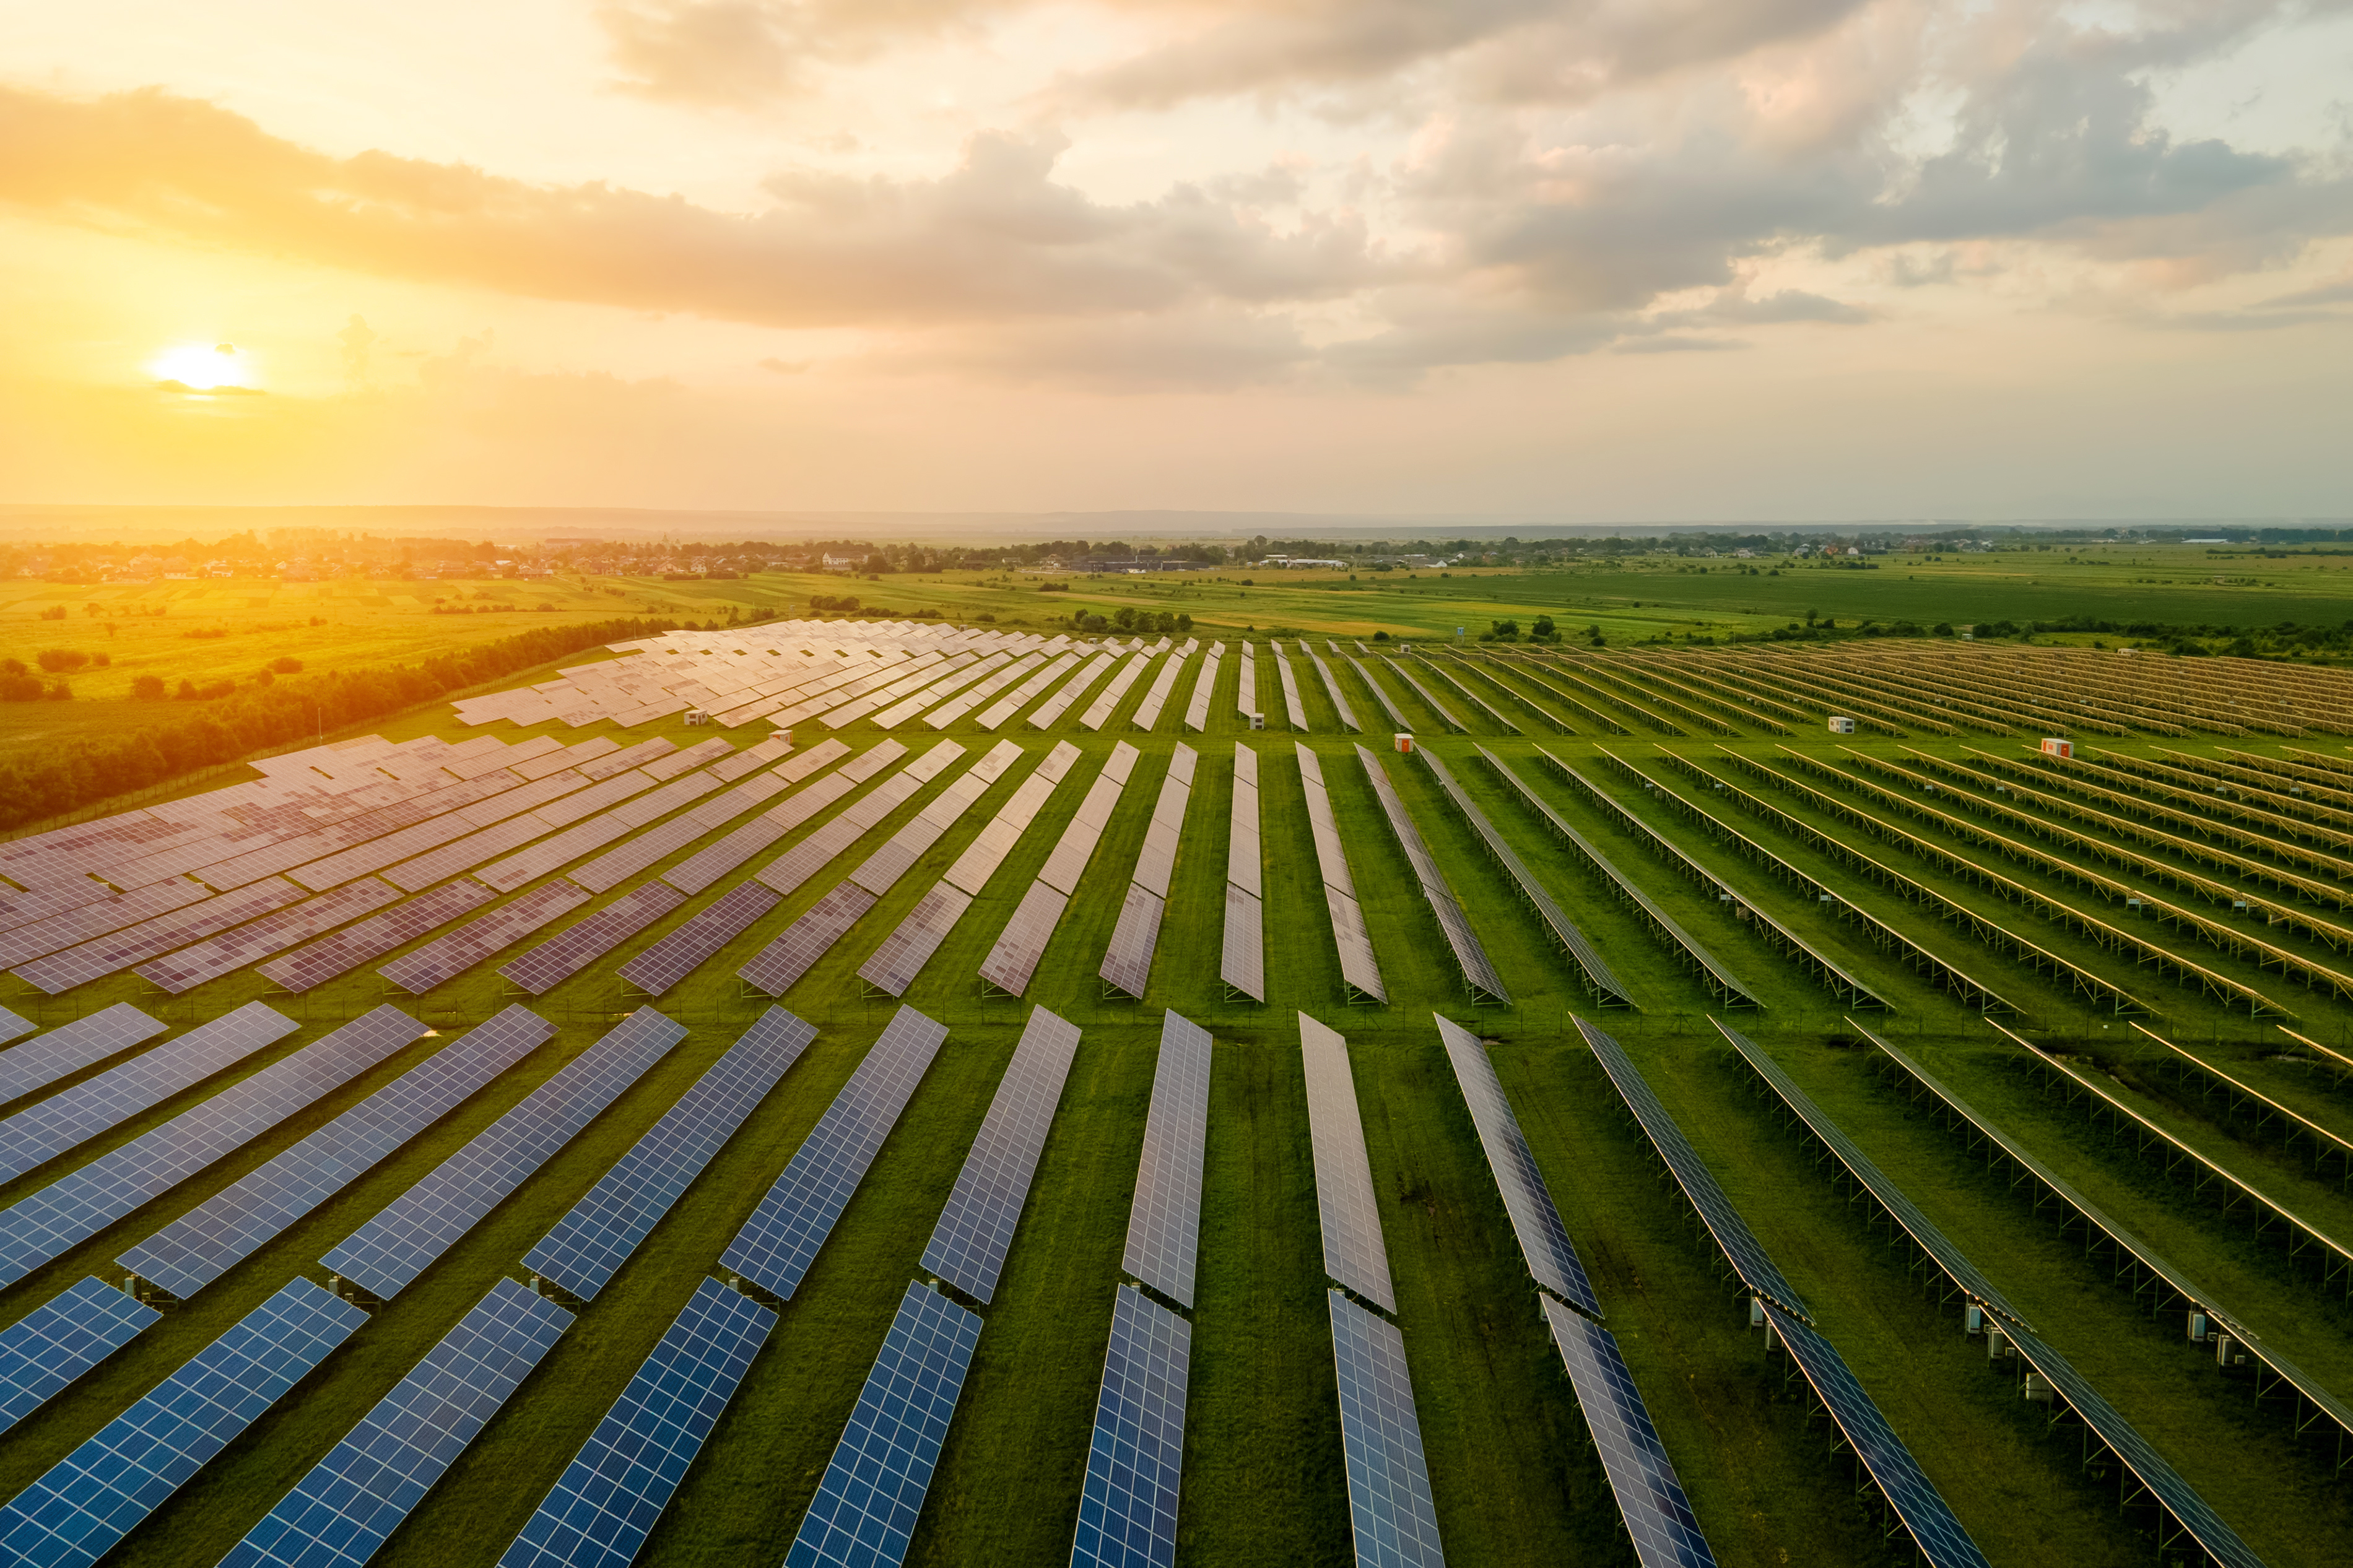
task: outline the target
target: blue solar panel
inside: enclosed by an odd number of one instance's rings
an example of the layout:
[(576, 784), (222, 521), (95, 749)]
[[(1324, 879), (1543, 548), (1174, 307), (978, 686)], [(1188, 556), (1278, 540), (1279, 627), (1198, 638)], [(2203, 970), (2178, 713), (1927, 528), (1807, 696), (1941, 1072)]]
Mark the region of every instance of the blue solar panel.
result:
[(8, 1180), (185, 1089), (301, 1027), (297, 1022), (255, 1001), (39, 1102), (0, 1122), (0, 1181)]
[[(649, 1008), (636, 1011), (321, 1259), (324, 1266), (378, 1297), (389, 1300), (589, 1123), (682, 1038), (686, 1029)], [(480, 1026), (488, 1029), (510, 1029), (540, 1042), (554, 1033), (553, 1026), (516, 1005)]]
[(1042, 1007), (1036, 1007), (1030, 1017), (923, 1258), (921, 1267), (985, 1304), (992, 1299), (1081, 1037), (1080, 1029)]
[(509, 1279), (502, 1279), (353, 1429), (224, 1558), (220, 1568), (357, 1568), (372, 1556), (490, 1420), (571, 1322), (573, 1315)]
[(1325, 1273), (1356, 1294), (1394, 1312), (1396, 1304), (1345, 1039), (1303, 1012), (1298, 1015)]
[(225, 1090), (18, 1202), (0, 1215), (0, 1286), (5, 1286), (95, 1234), (397, 1051), (409, 1042), (405, 1029), (387, 1029), (370, 1016), (355, 1021), (255, 1072)]
[[(129, 1272), (183, 1299), (191, 1297), (525, 1057), (544, 1038), (537, 1031), (486, 1026), (469, 1031), (389, 1084), (117, 1258)], [(387, 1004), (364, 1019), (415, 1039), (427, 1034), (426, 1027)]]
[(0, 1510), (0, 1561), (59, 1568), (90, 1568), (367, 1320), (365, 1312), (307, 1279), (298, 1279), (258, 1307)]
[(37, 1308), (0, 1332), (0, 1433), (5, 1431), (159, 1318), (161, 1314), (95, 1278), (85, 1278), (58, 1297)]
[(921, 1283), (910, 1283), (888, 1336), (786, 1558), (786, 1568), (890, 1568), (904, 1560), (983, 1321)]
[(777, 1320), (775, 1313), (707, 1277), (500, 1561), (500, 1568), (626, 1568), (635, 1558)]
[(541, 995), (627, 939), (682, 905), (685, 897), (664, 881), (643, 884), (499, 969), (500, 976), (534, 995)]
[(1436, 1022), (1530, 1271), (1542, 1286), (1597, 1318), (1604, 1314), (1480, 1038), (1440, 1016)]
[(0, 1007), (0, 1044), (5, 1044), (33, 1031), (37, 1026), (4, 1007)]
[(909, 1006), (902, 1006), (760, 1204), (738, 1232), (721, 1260), (722, 1266), (781, 1299), (789, 1300), (947, 1034), (947, 1029)]
[(1394, 1325), (1335, 1289), (1328, 1292), (1356, 1559), (1361, 1568), (1440, 1568), (1443, 1557), (1401, 1333)]
[(584, 1300), (592, 1300), (815, 1038), (817, 1028), (782, 1008), (771, 1007), (555, 1226), (526, 1256), (523, 1266)]
[(621, 976), (650, 996), (659, 996), (687, 976), (780, 902), (780, 895), (759, 882), (741, 883), (619, 967)]
[(1767, 1300), (1764, 1304), (1769, 1321), (1849, 1444), (1933, 1568), (1984, 1568), (1986, 1559), (1833, 1347), (1808, 1325)]
[[(167, 1026), (123, 1002), (80, 1018), (0, 1055), (0, 1103), (34, 1092), (62, 1077), (161, 1034)], [(0, 1008), (10, 1026), (0, 1037), (29, 1030), (32, 1026)]]
[(1609, 1331), (1544, 1297), (1539, 1299), (1641, 1568), (1711, 1568), (1715, 1560), (1615, 1340)]
[(1185, 1307), (1193, 1306), (1212, 1047), (1209, 1034), (1170, 1010), (1166, 1012), (1134, 1197), (1122, 1267), (1128, 1274)]
[(1116, 1292), (1113, 1320), (1071, 1558), (1072, 1568), (1174, 1568), (1189, 1360), (1190, 1324), (1132, 1287), (1123, 1284)]

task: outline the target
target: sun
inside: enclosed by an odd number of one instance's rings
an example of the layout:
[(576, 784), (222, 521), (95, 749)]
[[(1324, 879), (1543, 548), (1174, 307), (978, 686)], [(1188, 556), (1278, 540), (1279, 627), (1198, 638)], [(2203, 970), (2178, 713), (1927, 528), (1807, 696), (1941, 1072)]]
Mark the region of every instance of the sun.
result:
[(161, 351), (147, 367), (159, 382), (173, 382), (195, 391), (232, 388), (255, 390), (258, 367), (231, 343), (190, 343), (174, 344)]

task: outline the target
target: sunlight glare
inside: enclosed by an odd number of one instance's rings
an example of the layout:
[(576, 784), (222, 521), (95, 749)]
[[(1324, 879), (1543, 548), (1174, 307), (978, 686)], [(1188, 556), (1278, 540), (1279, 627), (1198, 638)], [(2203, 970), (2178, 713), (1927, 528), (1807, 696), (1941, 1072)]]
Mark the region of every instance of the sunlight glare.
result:
[(193, 390), (202, 391), (225, 386), (252, 387), (255, 382), (254, 366), (233, 344), (188, 342), (172, 345), (162, 352), (148, 367), (159, 382), (176, 382)]

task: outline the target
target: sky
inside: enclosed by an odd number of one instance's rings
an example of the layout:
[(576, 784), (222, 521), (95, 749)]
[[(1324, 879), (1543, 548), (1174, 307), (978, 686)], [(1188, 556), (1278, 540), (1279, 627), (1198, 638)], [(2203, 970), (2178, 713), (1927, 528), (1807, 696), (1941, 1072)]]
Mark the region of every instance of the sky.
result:
[(495, 505), (979, 511), (1159, 509), (1473, 515), (1574, 521), (2353, 515), (2353, 0), (2027, 4), (1978, 0), (506, 0), (501, 5), (0, 0), (0, 502)]

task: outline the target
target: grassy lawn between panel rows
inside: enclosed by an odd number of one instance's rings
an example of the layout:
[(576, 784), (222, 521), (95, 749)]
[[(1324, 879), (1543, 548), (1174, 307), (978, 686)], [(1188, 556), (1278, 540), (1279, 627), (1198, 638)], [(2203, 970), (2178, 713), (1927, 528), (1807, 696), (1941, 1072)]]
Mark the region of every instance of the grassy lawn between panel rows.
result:
[[(1141, 682), (905, 1000), (952, 1026), (948, 1041), (641, 1560), (776, 1562), (800, 1518), (1033, 1002), (1086, 1030), (911, 1559), (923, 1563), (1043, 1563), (1066, 1559), (1157, 1044), (1158, 1008), (1172, 1006), (1217, 1037), (1180, 1559), (1207, 1564), (1345, 1562), (1344, 1482), (1293, 1009), (1348, 1036), (1449, 1558), (1464, 1563), (1624, 1560), (1605, 1490), (1430, 1018), (1433, 1008), (1478, 1028), (1490, 1048), (1706, 1531), (1725, 1563), (1898, 1562), (1846, 1464), (1762, 1346), (1568, 1016), (1588, 1011), (1574, 973), (1542, 941), (1451, 807), (1412, 759), (1381, 756), (1508, 984), (1515, 1005), (1475, 1014), (1326, 698), (1299, 668), (1321, 754), (1390, 996), (1388, 1008), (1344, 1008), (1290, 737), (1260, 735), (1269, 921), (1269, 1005), (1225, 1002), (1216, 975), (1233, 748), (1235, 660), (1225, 664), (1146, 1005), (1103, 1000), (1094, 978), (1168, 758), (1180, 735), (1122, 733)], [(2353, 1314), (2044, 1097), (2014, 1045), (1598, 766), (1588, 737), (1477, 735), (1642, 885), (1768, 1004), (1732, 1020), (1774, 1054), (2037, 1324), (2274, 1564), (2341, 1562), (2353, 1529), (2329, 1465), (2254, 1409), (2174, 1322), (2137, 1315), (2131, 1300), (1873, 1072), (1830, 996), (1556, 776), (1534, 765), (1542, 744), (1865, 979), (1898, 1010), (1883, 1026), (1931, 1068), (2332, 1388), (2353, 1387)], [(1556, 846), (1459, 736), (1430, 742), (1611, 962), (1641, 1005), (1605, 1016), (1989, 1556), (1998, 1563), (2137, 1563), (2150, 1551), (2078, 1467), (2076, 1439), (2046, 1434), (1955, 1312), (1938, 1310), (1769, 1110), (1704, 1016), (1712, 1004), (1593, 875)], [(1029, 755), (782, 1003), (821, 1026), (819, 1039), (378, 1559), (386, 1564), (490, 1564), (832, 1098), (896, 1005), (862, 997), (853, 978), (893, 927), (1052, 742), (1015, 721)], [(953, 778), (954, 769), (660, 1003), (692, 1036), (123, 1545), (121, 1563), (212, 1562), (262, 1514), (756, 1016), (734, 970)], [(563, 1034), (7, 1435), (0, 1493), (12, 1492), (316, 1258), (572, 1057), (629, 1005), (608, 973), (582, 974), (543, 1000)], [(1027, 998), (983, 1000), (973, 973), (1115, 739), (1145, 753)], [(2281, 1037), (1909, 861), (1904, 868), (2105, 973), (2163, 1009), (2156, 1026), (2344, 1129), (2353, 1103), (2306, 1067), (2270, 1059)], [(2157, 1049), (1913, 907), (1859, 887), (1852, 896), (2027, 1006), (2031, 1026), (2147, 1083)], [(0, 1297), (9, 1321), (423, 1058), (424, 1041)], [(2353, 1234), (2353, 1198), (2223, 1131), (2194, 1105), (2134, 1089), (2139, 1103), (2332, 1234)], [(53, 1015), (130, 1000), (179, 1019), (215, 1016), (264, 991), (249, 971), (163, 1004), (128, 975), (84, 986)], [(252, 1067), (382, 1000), (373, 969), (277, 1002), (310, 1026)], [(496, 1012), (507, 1000), (488, 964), (415, 1005), (447, 1031)], [(2298, 1027), (2333, 1043), (2347, 1037), (2343, 1009), (2200, 949), (2196, 954), (2298, 1009)], [(1, 1204), (201, 1100), (235, 1071), (0, 1191)], [(444, 705), (373, 728), (391, 737), (464, 733)], [(1832, 872), (1763, 824), (1722, 815), (1818, 874)], [(730, 878), (626, 950), (641, 946), (740, 879)], [(1605, 743), (1633, 760), (1657, 753), (1641, 739)], [(1267, 659), (1258, 705), (1282, 710)]]

